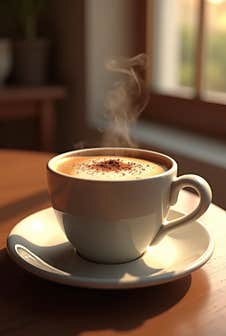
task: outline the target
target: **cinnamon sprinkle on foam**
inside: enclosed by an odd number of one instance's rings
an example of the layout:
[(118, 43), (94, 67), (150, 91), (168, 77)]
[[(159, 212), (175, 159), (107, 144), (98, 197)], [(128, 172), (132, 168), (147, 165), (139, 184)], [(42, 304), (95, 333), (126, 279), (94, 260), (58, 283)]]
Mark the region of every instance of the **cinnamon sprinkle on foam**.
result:
[(122, 170), (131, 170), (134, 165), (134, 163), (130, 162), (123, 162), (119, 159), (106, 159), (98, 162), (92, 161), (91, 164), (86, 165), (91, 169), (98, 171), (102, 171), (108, 172), (112, 171), (113, 172), (119, 172)]
[(122, 180), (141, 179), (150, 177), (154, 175), (160, 174), (165, 171), (164, 167), (154, 162), (142, 159), (137, 158), (133, 158), (121, 156), (103, 156), (105, 157), (97, 156), (92, 156), (90, 157), (70, 157), (65, 159), (58, 168), (60, 172), (61, 171), (72, 176), (77, 177), (84, 179), (101, 180)]

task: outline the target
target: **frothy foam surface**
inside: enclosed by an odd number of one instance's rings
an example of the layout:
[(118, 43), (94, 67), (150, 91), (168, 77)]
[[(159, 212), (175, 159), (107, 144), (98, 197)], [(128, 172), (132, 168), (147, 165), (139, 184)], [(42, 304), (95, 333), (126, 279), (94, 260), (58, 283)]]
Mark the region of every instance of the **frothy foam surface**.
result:
[(146, 160), (135, 158), (119, 156), (93, 156), (89, 157), (71, 157), (62, 159), (58, 164), (56, 168), (58, 171), (68, 175), (84, 179), (95, 180), (124, 180), (141, 179), (156, 175), (163, 173), (166, 169), (162, 165)]

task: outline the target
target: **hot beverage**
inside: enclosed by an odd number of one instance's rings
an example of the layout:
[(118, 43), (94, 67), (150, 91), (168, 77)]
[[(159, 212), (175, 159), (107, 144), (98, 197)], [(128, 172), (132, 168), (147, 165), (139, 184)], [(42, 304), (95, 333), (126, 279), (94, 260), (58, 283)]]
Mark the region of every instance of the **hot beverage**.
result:
[(168, 169), (162, 165), (157, 163), (142, 159), (129, 157), (119, 156), (93, 156), (81, 157), (77, 157), (71, 157), (65, 158), (59, 161), (56, 169), (60, 172), (64, 174), (79, 178), (93, 180), (125, 180), (142, 179), (161, 174)]
[[(177, 164), (173, 159), (163, 154), (145, 150), (129, 148), (117, 148), (98, 148), (77, 150), (59, 155), (53, 158), (48, 162), (47, 171), (50, 199), (59, 223), (69, 241), (82, 257), (101, 263), (120, 263), (134, 260), (142, 255), (153, 241), (160, 231), (165, 231), (180, 225), (188, 225), (201, 216), (207, 209), (211, 201), (211, 190), (206, 181), (199, 176), (189, 174), (177, 178)], [(168, 220), (167, 215), (171, 205), (175, 204), (180, 190), (188, 186), (199, 192), (200, 200), (198, 206), (191, 212), (179, 218)]]

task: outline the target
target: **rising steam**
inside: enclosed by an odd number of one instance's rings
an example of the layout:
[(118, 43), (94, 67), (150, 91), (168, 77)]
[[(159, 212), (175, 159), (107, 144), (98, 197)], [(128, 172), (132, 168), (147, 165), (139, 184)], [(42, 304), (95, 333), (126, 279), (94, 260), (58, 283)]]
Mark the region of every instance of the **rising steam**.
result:
[(103, 146), (115, 146), (136, 147), (130, 136), (130, 129), (135, 123), (137, 119), (147, 105), (149, 100), (149, 95), (146, 84), (145, 75), (147, 64), (147, 59), (145, 54), (140, 54), (132, 58), (121, 58), (109, 60), (106, 64), (106, 69), (115, 72), (122, 74), (122, 79), (115, 83), (114, 87), (107, 94), (105, 105), (107, 111), (106, 115), (109, 122), (109, 125), (103, 136)]

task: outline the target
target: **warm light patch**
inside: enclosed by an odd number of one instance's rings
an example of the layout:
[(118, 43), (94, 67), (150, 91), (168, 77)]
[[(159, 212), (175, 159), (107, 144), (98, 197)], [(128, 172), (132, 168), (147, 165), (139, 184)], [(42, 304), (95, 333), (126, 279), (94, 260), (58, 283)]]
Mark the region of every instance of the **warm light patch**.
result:
[(208, 0), (209, 3), (219, 5), (225, 2), (225, 0)]
[(170, 267), (175, 261), (178, 257), (178, 251), (177, 246), (174, 239), (169, 237), (165, 237), (156, 245), (151, 245), (147, 248), (147, 252), (144, 258), (144, 260), (150, 267), (155, 268), (163, 268), (165, 269)]

